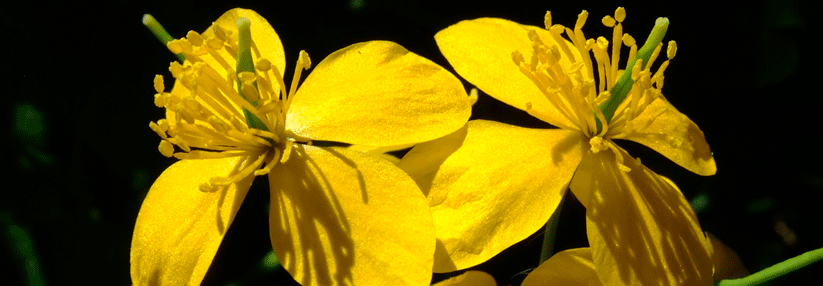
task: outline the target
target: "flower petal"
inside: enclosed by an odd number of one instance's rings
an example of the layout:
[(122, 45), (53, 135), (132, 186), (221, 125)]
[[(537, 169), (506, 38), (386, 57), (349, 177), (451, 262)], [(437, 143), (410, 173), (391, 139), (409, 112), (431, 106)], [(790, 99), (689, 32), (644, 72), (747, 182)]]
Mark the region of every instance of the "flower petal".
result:
[[(709, 242), (701, 230), (694, 212), (679, 190), (662, 177), (636, 162), (628, 153), (618, 148), (624, 158), (623, 164), (632, 170), (628, 172), (620, 171), (613, 152), (607, 151), (587, 155), (593, 158), (590, 170), (577, 170), (591, 172), (587, 209), (587, 230), (597, 272), (603, 285), (712, 285), (712, 266)], [(582, 187), (582, 183), (572, 187)]]
[[(509, 105), (525, 111), (529, 101), (533, 109), (546, 115), (545, 118), (538, 118), (553, 125), (566, 129), (576, 129), (573, 124), (553, 107), (536, 85), (522, 73), (511, 57), (514, 51), (519, 51), (528, 62), (532, 58), (533, 46), (528, 34), (529, 30), (535, 30), (545, 45), (557, 45), (548, 31), (537, 27), (524, 25), (503, 19), (491, 18), (478, 18), (480, 19), (462, 21), (437, 33), (435, 39), (441, 52), (461, 76), (491, 96)], [(562, 58), (561, 64), (568, 65), (568, 59)]]
[[(637, 117), (642, 120), (654, 117), (654, 121), (645, 129), (638, 133), (633, 133), (623, 139), (634, 141), (649, 147), (690, 171), (704, 176), (716, 174), (716, 167), (714, 159), (703, 133), (696, 124), (678, 110), (662, 97), (658, 97)], [(653, 117), (660, 112), (659, 116)]]
[(521, 285), (526, 286), (561, 285), (576, 286), (601, 285), (598, 279), (595, 269), (590, 248), (577, 248), (563, 251), (553, 255), (550, 259), (541, 264), (526, 277)]
[(439, 282), (431, 286), (497, 286), (495, 279), (487, 273), (480, 271), (471, 270), (459, 275)]
[(524, 239), (542, 227), (557, 207), (584, 150), (579, 143), (582, 139), (579, 132), (557, 129), (529, 129), (490, 121), (476, 120), (468, 123), (467, 131), (461, 130), (449, 136), (417, 145), (401, 161), (399, 166), (412, 176), (429, 199), (439, 244), (435, 256), (434, 272), (448, 272), (466, 268), (482, 263), (515, 243)]
[(270, 180), (272, 190), (270, 228), (273, 249), (283, 265), (295, 279), (303, 285), (427, 285), (431, 279), (432, 256), (435, 245), (434, 231), (426, 199), (408, 176), (388, 161), (363, 153), (342, 148), (326, 148), (297, 145), (287, 162), (274, 167)]
[(251, 185), (252, 177), (231, 186), (226, 190), (210, 193), (199, 191), (199, 185), (216, 176), (226, 176), (237, 167), (240, 157), (218, 159), (182, 160), (177, 162), (164, 171), (153, 184), (141, 207), (136, 223), (131, 248), (131, 274), (133, 285), (199, 285), (210, 265), (225, 234)]
[[(277, 67), (282, 76), (286, 66), (284, 50), (279, 37), (267, 20), (252, 10), (239, 8), (235, 8), (226, 12), (217, 19), (202, 35), (206, 37), (213, 37), (215, 30), (215, 26), (219, 26), (225, 31), (231, 32), (229, 37), (234, 45), (237, 45), (237, 32), (236, 21), (243, 16), (251, 21), (251, 33), (252, 39), (259, 53), (255, 52), (253, 47), (252, 53), (255, 63), (261, 57), (268, 59), (271, 63), (273, 67)], [(225, 76), (226, 70), (216, 61), (210, 56), (206, 55), (201, 57), (220, 74)], [(222, 48), (218, 53), (225, 59), (230, 60), (234, 58)], [(276, 81), (272, 81), (274, 91), (279, 89)], [(229, 62), (233, 69), (236, 69), (235, 62)]]
[(400, 145), (427, 141), (443, 136), (460, 128), (470, 117), (470, 103), (462, 83), (452, 74), (436, 64), (407, 50), (401, 46), (388, 41), (372, 41), (352, 45), (331, 54), (316, 67), (298, 90), (288, 111), (286, 128), (301, 137), (319, 140), (333, 141), (372, 146)]

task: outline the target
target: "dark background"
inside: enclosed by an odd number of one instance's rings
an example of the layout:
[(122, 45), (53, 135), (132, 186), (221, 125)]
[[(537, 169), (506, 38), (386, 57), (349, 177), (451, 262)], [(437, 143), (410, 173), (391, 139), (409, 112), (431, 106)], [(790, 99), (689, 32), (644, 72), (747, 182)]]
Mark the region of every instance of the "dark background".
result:
[[(168, 63), (176, 59), (139, 22), (143, 13), (152, 13), (174, 37), (181, 37), (189, 30), (203, 31), (226, 10), (235, 7), (253, 8), (270, 22), (283, 41), (290, 75), (299, 50), (305, 49), (316, 63), (333, 51), (353, 43), (370, 40), (391, 40), (451, 70), (432, 38), (436, 32), (463, 19), (497, 17), (542, 27), (544, 11), (551, 9), (554, 21), (572, 27), (581, 9), (591, 12), (585, 30), (587, 37), (612, 34), (598, 20), (621, 4), (628, 11), (624, 31), (643, 41), (657, 16), (668, 16), (672, 23), (666, 38), (678, 41), (679, 51), (666, 73), (665, 93), (670, 102), (702, 128), (716, 158), (718, 173), (710, 178), (693, 174), (640, 145), (619, 142), (654, 171), (671, 178), (696, 205), (701, 225), (737, 251), (745, 266), (752, 272), (823, 245), (819, 194), (823, 188), (818, 109), (823, 102), (819, 89), (820, 50), (811, 42), (820, 30), (810, 28), (820, 8), (809, 3), (787, 0), (752, 1), (744, 6), (726, 6), (711, 2), (601, 4), (572, 1), (394, 1), (280, 2), (215, 4), (198, 1), (120, 1), (104, 4), (4, 1), (0, 6), (0, 108), (2, 127), (0, 210), (0, 285), (129, 285), (129, 249), (133, 227), (141, 202), (154, 179), (174, 161), (157, 152), (158, 138), (146, 125), (162, 117), (164, 111), (154, 106), (152, 80), (155, 74), (168, 75)], [(290, 280), (286, 271), (263, 268), (260, 260), (270, 251), (266, 206), (268, 199), (267, 181), (256, 182), (226, 237), (204, 285), (276, 285)], [(476, 268), (493, 274), (500, 285), (517, 284), (524, 277), (519, 272), (536, 266), (542, 237), (538, 233)], [(584, 208), (572, 198), (564, 204), (557, 240), (557, 249), (586, 246)], [(481, 93), (472, 116), (532, 127), (548, 126)], [(792, 285), (815, 279), (823, 264), (817, 264), (774, 281), (773, 285)]]

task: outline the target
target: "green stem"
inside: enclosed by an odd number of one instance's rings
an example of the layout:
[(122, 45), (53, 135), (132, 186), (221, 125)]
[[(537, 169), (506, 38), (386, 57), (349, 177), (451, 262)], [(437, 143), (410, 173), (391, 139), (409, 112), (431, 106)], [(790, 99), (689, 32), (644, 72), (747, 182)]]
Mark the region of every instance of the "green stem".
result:
[[(639, 59), (643, 59), (641, 68), (645, 68), (648, 63), (649, 59), (654, 51), (661, 43), (667, 31), (669, 21), (665, 16), (657, 19), (655, 25), (645, 43), (638, 51), (634, 58), (628, 64), (621, 76), (613, 87), (609, 90), (610, 98), (598, 106), (602, 111), (607, 122), (610, 123), (618, 106), (623, 102), (631, 90), (634, 82), (631, 77), (632, 71), (636, 63)], [(597, 128), (597, 134), (602, 130), (602, 123), (595, 117)]]
[(716, 286), (731, 286), (756, 285), (767, 282), (781, 276), (802, 268), (820, 260), (823, 259), (823, 248), (820, 248), (789, 259), (769, 267), (746, 277), (738, 279), (722, 280)]
[[(161, 43), (165, 46), (174, 39), (163, 27), (152, 15), (148, 14), (144, 14), (142, 19), (142, 23), (150, 30)], [(176, 55), (181, 63), (185, 62), (185, 56), (181, 53), (176, 54)]]
[(563, 195), (559, 204), (555, 211), (549, 219), (545, 226), (544, 236), (543, 241), (541, 252), (540, 260), (538, 265), (542, 264), (552, 256), (554, 252), (554, 245), (559, 218), (563, 203), (565, 200), (566, 195)]

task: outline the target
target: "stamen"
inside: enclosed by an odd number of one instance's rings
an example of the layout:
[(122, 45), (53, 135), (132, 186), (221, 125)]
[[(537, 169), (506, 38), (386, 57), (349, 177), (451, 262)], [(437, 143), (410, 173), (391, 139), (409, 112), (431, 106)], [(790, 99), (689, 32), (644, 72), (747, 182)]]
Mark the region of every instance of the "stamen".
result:
[(158, 149), (160, 153), (167, 157), (172, 157), (174, 152), (174, 148), (172, 144), (168, 141), (166, 140), (162, 140), (159, 145)]
[[(143, 25), (147, 27), (164, 46), (165, 46), (174, 39), (163, 27), (152, 15), (148, 14), (144, 14), (142, 20)], [(181, 63), (185, 62), (186, 58), (180, 53), (175, 53)]]

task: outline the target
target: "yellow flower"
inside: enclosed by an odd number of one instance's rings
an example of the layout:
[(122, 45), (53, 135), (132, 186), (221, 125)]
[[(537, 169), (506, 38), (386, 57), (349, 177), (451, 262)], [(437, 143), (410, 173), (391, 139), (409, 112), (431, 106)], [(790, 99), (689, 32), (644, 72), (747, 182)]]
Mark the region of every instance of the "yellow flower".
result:
[[(546, 14), (544, 29), (495, 18), (484, 18), (459, 22), (438, 33), (435, 38), (441, 51), (459, 74), (488, 94), (561, 129), (532, 129), (476, 119), (454, 134), (416, 146), (398, 164), (416, 180), (430, 201), (438, 240), (434, 272), (448, 272), (473, 266), (489, 259), (508, 247), (541, 229), (555, 210), (568, 186), (587, 209), (587, 230), (597, 272), (603, 284), (705, 284), (711, 282), (712, 270), (705, 240), (692, 209), (678, 189), (641, 164), (615, 143), (614, 139), (630, 140), (646, 145), (687, 169), (703, 176), (716, 173), (715, 163), (702, 132), (692, 121), (669, 104), (660, 92), (668, 59), (653, 75), (649, 65), (638, 63), (625, 74), (634, 81), (619, 80), (623, 72), (618, 68), (620, 45), (630, 46), (630, 59), (637, 54), (647, 55), (650, 63), (658, 56), (662, 35), (653, 33), (653, 44), (638, 51), (632, 37), (621, 32), (625, 11), (619, 7), (614, 16), (603, 17), (603, 23), (614, 28), (611, 53), (606, 38), (586, 39), (581, 30), (588, 15), (584, 10), (573, 28), (551, 24), (550, 13)], [(608, 117), (606, 109), (611, 92), (617, 96), (621, 87), (626, 98)], [(671, 60), (677, 47), (671, 42), (666, 54)]]
[[(234, 9), (224, 14), (204, 33), (189, 32), (188, 37), (168, 43), (169, 49), (186, 57), (185, 64), (172, 63), (170, 70), (176, 80), (171, 93), (165, 92), (161, 76), (155, 79), (155, 105), (166, 108), (166, 117), (149, 125), (161, 138), (160, 153), (181, 159), (163, 172), (150, 189), (138, 215), (133, 238), (131, 256), (131, 274), (134, 285), (196, 285), (201, 282), (254, 177), (268, 174), (271, 191), (270, 229), (272, 248), (286, 270), (302, 285), (417, 285), (430, 283), (435, 237), (427, 202), (412, 179), (393, 164), (375, 156), (342, 148), (313, 146), (312, 141), (327, 141), (374, 146), (392, 146), (432, 140), (462, 127), (470, 115), (470, 102), (459, 80), (442, 68), (392, 42), (376, 41), (355, 44), (332, 53), (315, 68), (298, 89), (301, 70), (311, 67), (307, 54), (301, 51), (289, 91), (282, 78), (286, 66), (281, 42), (267, 21), (252, 10)], [(255, 64), (244, 66), (244, 59)]]

